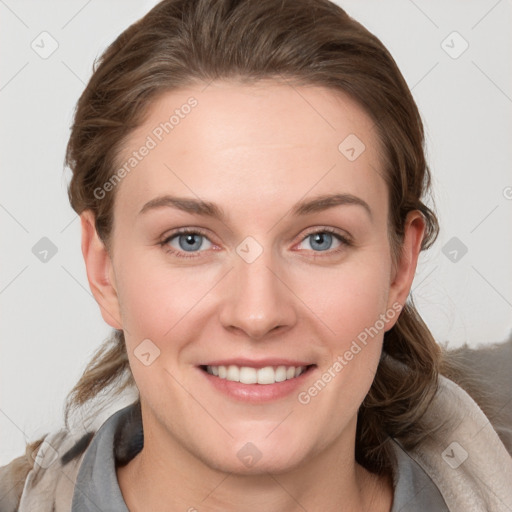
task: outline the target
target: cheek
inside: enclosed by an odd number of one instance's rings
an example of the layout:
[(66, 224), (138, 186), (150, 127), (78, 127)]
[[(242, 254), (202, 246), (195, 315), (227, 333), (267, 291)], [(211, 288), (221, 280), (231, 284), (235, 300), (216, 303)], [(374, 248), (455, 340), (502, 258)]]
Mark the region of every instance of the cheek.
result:
[(322, 321), (328, 332), (343, 346), (347, 341), (352, 339), (365, 329), (375, 324), (381, 314), (385, 312), (389, 291), (389, 270), (385, 264), (366, 264), (362, 260), (356, 264), (343, 266), (333, 270), (312, 272), (307, 281), (297, 293), (315, 316)]
[[(197, 318), (198, 305), (212, 287), (211, 283), (216, 280), (213, 269), (195, 270), (170, 266), (142, 252), (133, 251), (130, 255), (118, 259), (116, 273), (119, 277), (118, 293), (122, 320), (130, 366), (141, 393), (146, 396), (154, 392), (155, 387), (160, 388), (168, 384), (169, 375), (164, 372), (174, 367), (177, 358), (188, 342), (200, 333), (200, 322), (192, 321)], [(144, 365), (143, 353), (149, 353), (149, 366)]]
[(147, 338), (161, 339), (170, 333), (200, 301), (207, 293), (215, 279), (215, 271), (206, 267), (200, 268), (171, 267), (162, 262), (162, 258), (153, 258), (147, 255), (135, 253), (118, 261), (119, 273), (121, 277), (118, 289), (123, 327), (128, 331)]
[(385, 325), (382, 316), (386, 314), (387, 299), (389, 290), (388, 269), (385, 264), (370, 264), (362, 259), (357, 264), (349, 265), (332, 275), (318, 273), (315, 279), (315, 286), (305, 286), (301, 292), (305, 303), (314, 305), (310, 318), (316, 317), (321, 320), (316, 322), (318, 328), (312, 341), (324, 351), (325, 357), (318, 380), (311, 388), (302, 390), (303, 394), (298, 398), (301, 404), (312, 404), (315, 414), (329, 416), (332, 420), (332, 430), (330, 434), (335, 435), (336, 429), (355, 413), (371, 386), (380, 358)]

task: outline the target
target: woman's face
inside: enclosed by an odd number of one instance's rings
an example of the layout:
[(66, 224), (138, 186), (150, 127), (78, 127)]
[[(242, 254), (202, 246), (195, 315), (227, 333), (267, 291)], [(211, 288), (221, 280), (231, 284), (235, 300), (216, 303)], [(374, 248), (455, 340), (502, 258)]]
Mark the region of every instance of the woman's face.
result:
[[(146, 448), (158, 441), (162, 455), (170, 448), (183, 457), (228, 472), (274, 472), (296, 467), (334, 445), (353, 457), (356, 413), (371, 385), (379, 360), (384, 332), (393, 326), (411, 285), (423, 226), (418, 218), (407, 227), (410, 260), (395, 273), (392, 264), (387, 230), (388, 198), (374, 122), (349, 98), (320, 87), (294, 87), (273, 82), (250, 85), (214, 81), (207, 87), (192, 87), (164, 94), (154, 102), (143, 125), (130, 135), (120, 156), (120, 182), (102, 189), (116, 194), (111, 258), (94, 258), (106, 278), (92, 286), (106, 320), (114, 327), (124, 329), (130, 365), (141, 396)], [(96, 263), (86, 257), (91, 280)]]

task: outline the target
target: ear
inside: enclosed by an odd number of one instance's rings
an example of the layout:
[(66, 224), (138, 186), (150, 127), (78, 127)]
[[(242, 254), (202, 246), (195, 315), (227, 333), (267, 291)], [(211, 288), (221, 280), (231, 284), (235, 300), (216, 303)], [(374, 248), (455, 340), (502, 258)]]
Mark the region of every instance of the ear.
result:
[(120, 310), (112, 262), (109, 254), (104, 244), (98, 235), (96, 230), (94, 213), (90, 210), (86, 210), (80, 215), (82, 232), (82, 252), (86, 267), (87, 276), (90, 288), (95, 299), (100, 307), (101, 314), (105, 322), (116, 329), (122, 329)]
[[(420, 211), (415, 210), (408, 213), (404, 228), (404, 238), (402, 246), (401, 256), (393, 272), (387, 304), (388, 310), (396, 310), (397, 302), (402, 310), (410, 291), (415, 275), (417, 263), (426, 226), (424, 218)], [(398, 319), (399, 315), (394, 315), (386, 324), (386, 331), (392, 328)]]

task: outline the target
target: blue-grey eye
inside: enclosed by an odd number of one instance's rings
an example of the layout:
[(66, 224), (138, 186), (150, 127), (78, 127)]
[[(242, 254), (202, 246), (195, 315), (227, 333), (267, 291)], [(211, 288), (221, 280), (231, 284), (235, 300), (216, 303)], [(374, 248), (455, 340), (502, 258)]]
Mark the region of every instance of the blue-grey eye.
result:
[[(176, 249), (181, 250), (188, 252), (192, 252), (206, 247), (202, 247), (205, 241), (211, 244), (205, 236), (198, 233), (185, 233), (183, 234), (177, 234), (170, 239), (168, 243), (172, 247)], [(179, 246), (177, 248), (174, 244), (177, 239)]]
[(309, 240), (309, 244), (312, 250), (317, 251), (325, 251), (331, 249), (333, 241), (337, 241), (339, 245), (341, 242), (336, 236), (330, 233), (323, 231), (318, 231), (320, 232), (313, 233), (305, 237), (302, 243)]
[(329, 249), (332, 243), (332, 235), (328, 233), (316, 233), (309, 236), (310, 240), (311, 246), (319, 250), (325, 250)]

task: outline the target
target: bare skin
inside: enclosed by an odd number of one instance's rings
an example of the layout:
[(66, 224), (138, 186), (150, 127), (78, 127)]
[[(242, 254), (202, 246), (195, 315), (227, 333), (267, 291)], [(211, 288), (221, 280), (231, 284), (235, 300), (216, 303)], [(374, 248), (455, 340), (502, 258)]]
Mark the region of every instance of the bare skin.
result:
[[(384, 332), (393, 326), (399, 315), (388, 313), (405, 303), (413, 280), (425, 224), (420, 212), (411, 212), (407, 218), (402, 260), (393, 266), (387, 232), (388, 194), (384, 180), (379, 145), (371, 118), (347, 96), (319, 87), (292, 87), (272, 82), (252, 86), (215, 81), (204, 90), (204, 85), (167, 93), (154, 102), (143, 125), (131, 134), (119, 159), (122, 164), (173, 111), (193, 96), (198, 105), (157, 144), (117, 186), (110, 253), (97, 236), (91, 211), (82, 213), (82, 246), (89, 282), (104, 318), (113, 328), (124, 329), (131, 368), (140, 393), (145, 440), (143, 450), (125, 467), (116, 469), (120, 488), (130, 511), (269, 511), (390, 511), (394, 489), (389, 477), (378, 478), (356, 463), (354, 455), (357, 410), (371, 386), (379, 360)], [(255, 404), (226, 395), (212, 386), (198, 365), (236, 356), (258, 361), (268, 357), (292, 359), (314, 365), (298, 390), (278, 399)], [(150, 201), (167, 194), (216, 203), (225, 213), (223, 220), (166, 206), (141, 210)], [(333, 193), (350, 194), (366, 202), (372, 213), (359, 204), (343, 204), (297, 216), (291, 212), (298, 202)], [(333, 363), (348, 350), (359, 334), (373, 325), (380, 329), (314, 397), (308, 390), (326, 372), (333, 374)], [(351, 133), (366, 145), (364, 151), (352, 162), (337, 147)], [(137, 357), (137, 347), (148, 338), (160, 352), (148, 366)], [(237, 452), (249, 443), (256, 447), (262, 457), (251, 467), (243, 464)], [(262, 252), (249, 264), (236, 249), (249, 235), (253, 241), (250, 250)], [(195, 230), (196, 249), (188, 252), (176, 230), (183, 228)], [(306, 404), (298, 399), (299, 391), (311, 398)], [(348, 246), (337, 235), (351, 241)]]

